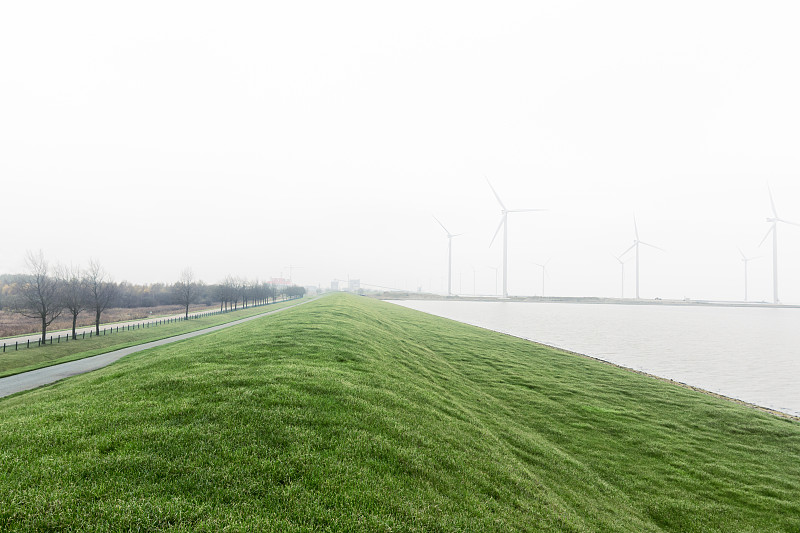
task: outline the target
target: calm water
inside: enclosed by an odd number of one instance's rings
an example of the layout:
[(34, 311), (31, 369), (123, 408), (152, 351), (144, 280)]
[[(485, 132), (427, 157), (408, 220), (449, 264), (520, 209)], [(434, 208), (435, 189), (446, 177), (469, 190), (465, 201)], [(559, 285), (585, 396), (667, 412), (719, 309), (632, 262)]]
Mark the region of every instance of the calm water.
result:
[(592, 356), (620, 365), (678, 381), (769, 408), (800, 416), (800, 309), (700, 307), (653, 305), (575, 304), (565, 303), (406, 301), (394, 303), (418, 310)]

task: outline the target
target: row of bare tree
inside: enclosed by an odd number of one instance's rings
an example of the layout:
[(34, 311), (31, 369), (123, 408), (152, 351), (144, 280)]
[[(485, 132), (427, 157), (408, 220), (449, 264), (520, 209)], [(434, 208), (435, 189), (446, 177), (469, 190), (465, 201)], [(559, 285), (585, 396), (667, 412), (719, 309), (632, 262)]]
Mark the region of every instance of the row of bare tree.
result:
[(285, 288), (281, 291), (274, 285), (256, 280), (251, 281), (240, 277), (235, 277), (230, 275), (217, 285), (215, 290), (216, 298), (220, 303), (220, 310), (237, 309), (240, 303), (243, 308), (249, 305), (258, 305), (272, 301), (282, 294), (289, 296), (290, 289), (298, 289), (294, 287)]
[[(42, 342), (46, 340), (47, 329), (54, 320), (66, 313), (72, 317), (72, 337), (77, 339), (76, 328), (79, 314), (88, 311), (94, 313), (95, 334), (99, 334), (102, 313), (116, 302), (122, 291), (130, 290), (131, 285), (115, 283), (99, 262), (91, 259), (86, 269), (70, 266), (51, 266), (41, 251), (29, 252), (26, 257), (27, 274), (17, 277), (8, 294), (4, 294), (3, 306), (26, 317), (40, 321)], [(207, 300), (212, 297), (220, 303), (220, 310), (234, 309), (267, 303), (276, 300), (278, 296), (296, 297), (304, 295), (305, 289), (301, 287), (288, 287), (279, 289), (273, 285), (231, 276), (227, 276), (223, 282), (211, 287), (196, 279), (191, 267), (182, 272), (179, 280), (169, 288), (172, 303), (180, 304), (184, 309), (187, 319), (190, 306), (203, 298)], [(159, 285), (162, 289), (168, 286)]]
[(9, 296), (7, 305), (11, 310), (29, 318), (38, 319), (41, 324), (42, 342), (45, 342), (47, 329), (51, 323), (65, 312), (71, 314), (73, 322), (72, 335), (76, 338), (75, 332), (77, 319), (81, 312), (91, 310), (95, 315), (95, 328), (98, 333), (102, 313), (108, 308), (116, 294), (117, 285), (111, 280), (109, 275), (97, 261), (91, 260), (87, 269), (83, 270), (74, 267), (58, 266), (52, 268), (40, 250), (38, 253), (28, 252), (26, 259), (28, 273)]

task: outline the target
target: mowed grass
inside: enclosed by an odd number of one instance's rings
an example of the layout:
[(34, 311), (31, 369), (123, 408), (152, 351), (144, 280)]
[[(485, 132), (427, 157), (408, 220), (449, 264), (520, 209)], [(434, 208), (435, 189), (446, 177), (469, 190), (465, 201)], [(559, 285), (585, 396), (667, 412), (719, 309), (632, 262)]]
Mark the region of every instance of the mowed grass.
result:
[(588, 359), (381, 302), (335, 294), (279, 314), (198, 338), (131, 355), (108, 368), (0, 401), (0, 530), (194, 531), (800, 531), (800, 424)]
[(58, 343), (36, 346), (35, 341), (32, 348), (14, 349), (13, 338), (11, 345), (6, 347), (6, 353), (0, 352), (0, 377), (3, 377), (58, 364), (145, 343), (175, 336), (230, 322), (290, 305), (296, 304), (300, 300), (290, 300), (262, 306), (245, 308), (218, 315), (124, 331), (97, 336), (81, 336), (75, 341), (62, 339)]

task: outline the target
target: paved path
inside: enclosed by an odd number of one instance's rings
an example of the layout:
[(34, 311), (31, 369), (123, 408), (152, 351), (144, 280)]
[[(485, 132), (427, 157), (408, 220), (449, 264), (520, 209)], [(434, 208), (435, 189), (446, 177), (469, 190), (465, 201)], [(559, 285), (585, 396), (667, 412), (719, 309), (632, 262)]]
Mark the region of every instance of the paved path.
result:
[(223, 329), (249, 321), (273, 314), (307, 303), (313, 300), (305, 300), (295, 304), (231, 322), (192, 332), (114, 351), (86, 358), (39, 369), (11, 376), (0, 378), (0, 398), (23, 391), (32, 389), (61, 380), (68, 377), (92, 371), (106, 366), (129, 354), (155, 347), (187, 339)]
[[(180, 320), (184, 318), (185, 312), (167, 315), (150, 318), (143, 318), (110, 323), (100, 323), (101, 332), (105, 329), (113, 329), (117, 328), (122, 329), (128, 326), (162, 323), (169, 320)], [(15, 341), (22, 345), (29, 341), (34, 345), (41, 337), (41, 332), (18, 336), (0, 338), (0, 346), (3, 342), (13, 350)], [(58, 330), (48, 331), (47, 336), (48, 341), (52, 338), (55, 344), (57, 338), (65, 338), (71, 334), (71, 329), (56, 329)], [(206, 309), (189, 312), (189, 318), (206, 314), (218, 312), (218, 308), (211, 307)], [(76, 335), (88, 334), (95, 331), (95, 325), (81, 326), (76, 328)], [(273, 305), (276, 303), (280, 303), (284, 300), (278, 300), (270, 304), (264, 305)], [(238, 309), (246, 309), (244, 306)]]

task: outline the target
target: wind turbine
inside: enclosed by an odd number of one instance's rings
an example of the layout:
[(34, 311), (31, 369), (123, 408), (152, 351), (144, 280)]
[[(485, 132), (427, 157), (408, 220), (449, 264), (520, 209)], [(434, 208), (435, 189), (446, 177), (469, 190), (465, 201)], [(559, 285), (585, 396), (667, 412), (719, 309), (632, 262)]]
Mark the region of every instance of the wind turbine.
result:
[(542, 297), (546, 296), (545, 295), (545, 286), (546, 266), (549, 264), (550, 260), (549, 258), (544, 264), (534, 263), (533, 264), (542, 268)]
[(624, 282), (625, 276), (624, 277), (625, 268), (624, 270), (625, 262), (621, 257), (625, 254), (623, 254), (619, 256), (614, 256), (615, 259), (620, 263), (621, 267), (621, 298), (624, 298)]
[(636, 288), (635, 295), (636, 299), (639, 299), (639, 245), (641, 244), (663, 251), (663, 249), (651, 244), (644, 242), (639, 239), (638, 228), (635, 216), (634, 217), (635, 239), (632, 245), (619, 256), (620, 258), (626, 254), (631, 250), (635, 248), (636, 281)]
[(507, 239), (508, 235), (507, 226), (508, 213), (525, 212), (544, 211), (544, 209), (522, 209), (510, 210), (506, 208), (499, 196), (487, 178), (487, 182), (501, 207), (501, 219), (499, 224), (490, 244), (490, 248), (502, 227), (504, 232), (503, 243), (503, 298), (508, 298), (507, 285)]
[(452, 239), (455, 237), (462, 235), (463, 234), (451, 234), (438, 218), (434, 216), (434, 218), (439, 225), (443, 228), (447, 235), (448, 241), (448, 296), (452, 295), (451, 286), (452, 262)]
[(779, 303), (778, 292), (778, 280), (777, 257), (777, 226), (778, 222), (799, 226), (799, 224), (782, 219), (778, 216), (771, 191), (768, 184), (768, 190), (772, 209), (774, 217), (768, 217), (765, 221), (773, 223), (759, 245), (760, 246), (764, 244), (771, 231), (773, 238), (773, 281), (774, 303)]
[(748, 262), (755, 259), (758, 259), (758, 257), (748, 257), (743, 253), (741, 249), (738, 249), (743, 259), (741, 259), (744, 264), (744, 301), (747, 302), (748, 300)]

